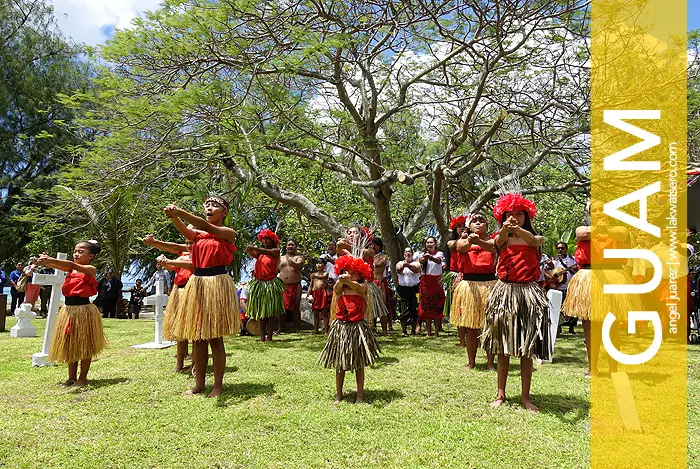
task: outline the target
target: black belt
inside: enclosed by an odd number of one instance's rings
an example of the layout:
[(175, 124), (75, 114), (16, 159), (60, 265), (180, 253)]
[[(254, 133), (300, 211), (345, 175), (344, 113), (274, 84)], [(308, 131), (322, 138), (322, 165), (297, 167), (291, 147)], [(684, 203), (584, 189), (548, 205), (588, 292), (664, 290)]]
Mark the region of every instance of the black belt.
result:
[(216, 267), (198, 268), (194, 268), (193, 271), (194, 275), (201, 277), (214, 276), (224, 274), (226, 274), (226, 266), (214, 266)]
[(90, 299), (86, 297), (70, 296), (66, 297), (65, 298), (65, 305), (85, 305), (90, 304)]
[(469, 274), (465, 273), (464, 275), (463, 273), (463, 280), (474, 281), (490, 281), (495, 280), (497, 279), (495, 274)]
[(182, 284), (177, 284), (176, 282), (175, 286), (177, 286), (179, 288), (184, 288), (187, 284), (188, 281), (186, 281)]
[(582, 264), (578, 267), (581, 269), (591, 269), (591, 264)]

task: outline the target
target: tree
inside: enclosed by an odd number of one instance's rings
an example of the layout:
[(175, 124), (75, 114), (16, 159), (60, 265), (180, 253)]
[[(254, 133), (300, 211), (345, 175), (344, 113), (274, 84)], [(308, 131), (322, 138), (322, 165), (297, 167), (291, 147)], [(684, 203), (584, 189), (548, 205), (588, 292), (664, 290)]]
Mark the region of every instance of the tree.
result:
[(26, 199), (28, 189), (50, 187), (46, 177), (62, 166), (72, 161), (72, 156), (64, 150), (82, 142), (71, 133), (73, 112), (56, 100), (57, 93), (71, 93), (88, 90), (89, 63), (79, 60), (80, 49), (62, 38), (55, 24), (52, 7), (42, 0), (9, 0), (0, 4), (0, 97), (0, 199), (0, 236), (4, 241), (0, 249), (0, 259), (26, 254), (22, 249), (32, 238), (28, 235), (32, 228), (17, 219), (31, 202)]
[[(90, 152), (129, 147), (133, 159), (118, 168), (136, 175), (143, 165), (160, 166), (162, 174), (182, 177), (198, 165), (217, 160), (237, 179), (253, 183), (263, 194), (294, 209), (335, 237), (343, 234), (342, 207), (328, 207), (287, 170), (301, 160), (324, 170), (327, 180), (338, 181), (339, 199), (373, 211), (392, 262), (398, 261), (400, 250), (432, 215), (444, 240), (450, 208), (474, 211), (486, 207), (501, 187), (517, 179), (530, 194), (587, 186), (586, 147), (588, 89), (586, 4), (575, 0), (513, 2), (481, 1), (442, 2), (350, 1), (338, 2), (306, 1), (278, 2), (233, 0), (214, 2), (171, 0), (161, 9), (135, 21), (134, 29), (121, 31), (101, 53), (114, 66), (101, 75), (103, 108), (83, 123), (107, 131)], [(553, 181), (532, 185), (529, 178), (548, 166), (567, 169)], [(417, 203), (405, 204), (410, 195), (421, 193)]]

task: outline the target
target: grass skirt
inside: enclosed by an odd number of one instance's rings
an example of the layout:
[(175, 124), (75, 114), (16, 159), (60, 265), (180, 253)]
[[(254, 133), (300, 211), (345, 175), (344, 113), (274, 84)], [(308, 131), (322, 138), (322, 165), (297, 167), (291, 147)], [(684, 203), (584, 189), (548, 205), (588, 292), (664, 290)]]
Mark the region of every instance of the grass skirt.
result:
[[(631, 277), (624, 270), (612, 269), (600, 270), (594, 269), (591, 274), (589, 297), (594, 290), (599, 292), (603, 299), (603, 303), (599, 306), (594, 306), (591, 302), (590, 315), (591, 322), (603, 322), (608, 312), (613, 312), (620, 320), (620, 315), (626, 315), (627, 311), (644, 311), (645, 309), (642, 304), (640, 295), (632, 294), (602, 294), (604, 286), (604, 284), (633, 284)], [(569, 294), (567, 290), (567, 299)]]
[(106, 344), (106, 340), (102, 325), (102, 317), (95, 304), (85, 305), (66, 305), (62, 307), (57, 316), (49, 356), (49, 361), (57, 363), (72, 363), (86, 359), (90, 359), (102, 352)]
[(583, 320), (589, 320), (591, 309), (591, 269), (581, 269), (575, 273), (568, 285), (566, 297), (562, 305), (562, 312), (568, 316), (579, 318)]
[(374, 334), (365, 321), (349, 322), (336, 320), (331, 323), (327, 342), (319, 358), (318, 362), (326, 368), (331, 368), (337, 371), (354, 371), (374, 364), (380, 351), (379, 346)]
[(443, 310), (443, 315), (451, 318), (451, 306), (453, 295), (453, 290), (455, 281), (458, 276), (457, 272), (450, 271), (446, 271), (441, 274), (440, 282), (445, 288), (445, 302)]
[(456, 285), (452, 297), (452, 307), (450, 311), (450, 323), (457, 327), (463, 327), (473, 329), (482, 329), (484, 325), (486, 306), (491, 291), (496, 284), (496, 280), (481, 281), (463, 280)]
[(169, 296), (163, 320), (162, 333), (164, 339), (170, 341), (178, 341), (178, 339), (174, 333), (177, 320), (177, 316), (179, 300), (186, 286), (184, 288), (174, 285)]
[(485, 325), (481, 336), (483, 349), (488, 353), (519, 357), (532, 358), (536, 356), (543, 360), (551, 359), (551, 345), (549, 311), (549, 302), (544, 290), (536, 283), (509, 283), (498, 280), (488, 299), (485, 317)]
[(388, 312), (385, 301), (385, 293), (373, 282), (367, 282), (367, 297), (366, 301), (367, 305), (365, 313), (365, 318), (368, 324), (374, 324), (374, 319), (379, 319), (388, 315)]
[(172, 335), (180, 340), (188, 340), (197, 341), (213, 339), (231, 335), (238, 332), (240, 328), (239, 304), (234, 281), (227, 273), (213, 276), (191, 276), (184, 290), (179, 294), (175, 325)]
[(249, 290), (248, 303), (246, 313), (249, 318), (256, 320), (279, 316), (285, 312), (283, 301), (283, 293), (286, 287), (282, 280), (278, 277), (268, 281), (262, 281), (255, 278), (251, 279), (249, 283)]

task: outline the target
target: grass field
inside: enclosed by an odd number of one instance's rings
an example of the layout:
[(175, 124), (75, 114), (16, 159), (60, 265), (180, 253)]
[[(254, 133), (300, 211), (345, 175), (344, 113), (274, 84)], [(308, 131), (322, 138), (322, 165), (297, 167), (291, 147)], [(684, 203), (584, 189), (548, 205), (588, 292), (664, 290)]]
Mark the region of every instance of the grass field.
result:
[[(345, 402), (334, 406), (334, 372), (315, 365), (325, 338), (307, 333), (285, 335), (275, 344), (259, 344), (251, 337), (227, 339), (227, 366), (224, 395), (217, 399), (182, 395), (193, 379), (172, 372), (175, 350), (135, 350), (128, 346), (152, 340), (153, 321), (109, 320), (104, 321), (109, 347), (92, 365), (88, 388), (64, 388), (60, 384), (66, 377), (66, 367), (31, 368), (31, 354), (40, 350), (42, 337), (12, 340), (7, 332), (0, 334), (0, 379), (3, 393), (0, 426), (0, 468), (146, 468), (377, 467), (386, 468), (441, 467), (576, 468), (589, 466), (589, 383), (583, 376), (586, 366), (582, 334), (559, 338), (553, 364), (539, 366), (533, 377), (533, 399), (543, 412), (536, 414), (520, 408), (518, 366), (511, 366), (509, 405), (494, 410), (487, 405), (495, 394), (495, 374), (482, 367), (467, 371), (463, 350), (456, 349), (454, 334), (436, 338), (381, 338), (382, 354), (379, 364), (366, 372), (366, 403), (354, 405), (354, 375), (347, 374)], [(700, 353), (696, 347), (690, 351), (689, 467), (700, 467), (699, 435)], [(44, 322), (35, 320), (41, 330)]]

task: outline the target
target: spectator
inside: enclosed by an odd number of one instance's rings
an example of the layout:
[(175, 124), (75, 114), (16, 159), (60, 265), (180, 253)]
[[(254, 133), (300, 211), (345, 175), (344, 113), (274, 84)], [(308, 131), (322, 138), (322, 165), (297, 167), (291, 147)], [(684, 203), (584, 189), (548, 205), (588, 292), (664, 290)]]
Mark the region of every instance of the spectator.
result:
[(16, 263), (16, 270), (10, 273), (10, 284), (11, 304), (10, 315), (14, 315), (14, 313), (18, 305), (24, 301), (26, 285), (18, 287), (18, 283), (23, 274), (23, 263)]
[(116, 318), (116, 307), (119, 300), (121, 299), (123, 286), (122, 282), (114, 276), (114, 271), (110, 267), (105, 276), (100, 281), (98, 285), (98, 297), (101, 301), (102, 305), (102, 312), (103, 318)]
[(2, 293), (4, 289), (7, 285), (7, 276), (4, 270), (5, 269), (0, 268), (0, 293)]
[(32, 283), (33, 278), (33, 274), (37, 266), (33, 264), (30, 264), (23, 269), (23, 275), (26, 279), (26, 286), (24, 303), (30, 304), (33, 309), (36, 302), (39, 297), (40, 291), (40, 285)]
[[(40, 301), (41, 299), (40, 312), (45, 319), (48, 315), (48, 311), (52, 290), (52, 285), (41, 285), (40, 292)], [(43, 267), (39, 270), (41, 274), (53, 275), (55, 272), (53, 268)]]
[(164, 284), (165, 294), (169, 294), (171, 289), (171, 281), (170, 276), (168, 272), (162, 268), (162, 265), (156, 263), (156, 270), (148, 281), (143, 287), (150, 295), (155, 294), (155, 286), (157, 281), (163, 280)]
[(143, 305), (143, 301), (146, 294), (146, 289), (142, 287), (142, 279), (137, 279), (134, 286), (121, 292), (130, 292), (131, 294), (130, 299), (128, 305), (128, 319), (132, 319), (132, 315), (134, 319), (139, 319), (139, 315)]
[[(568, 246), (564, 241), (559, 241), (556, 246), (557, 254), (557, 258), (553, 259), (554, 267), (556, 269), (564, 269), (561, 275), (558, 279), (559, 283), (556, 287), (557, 290), (562, 292), (562, 305), (566, 296), (568, 285), (574, 273), (578, 270), (576, 262), (572, 256), (568, 254)], [(574, 333), (574, 328), (577, 323), (578, 319), (574, 317), (567, 317), (562, 314), (562, 318), (564, 321), (559, 324), (558, 333), (561, 333), (561, 326), (568, 326), (570, 335)]]

